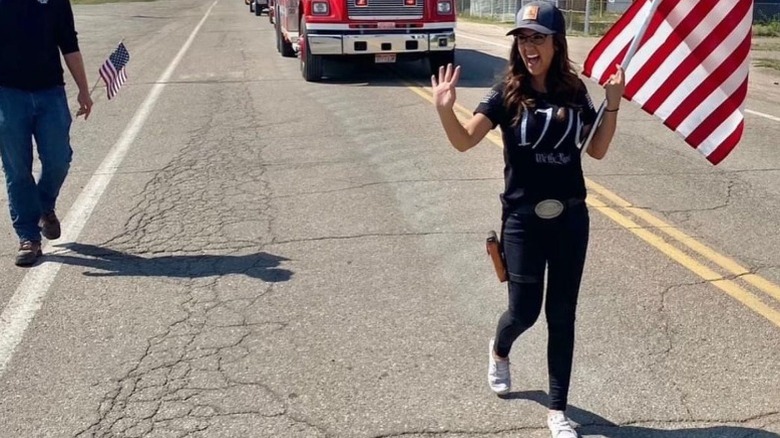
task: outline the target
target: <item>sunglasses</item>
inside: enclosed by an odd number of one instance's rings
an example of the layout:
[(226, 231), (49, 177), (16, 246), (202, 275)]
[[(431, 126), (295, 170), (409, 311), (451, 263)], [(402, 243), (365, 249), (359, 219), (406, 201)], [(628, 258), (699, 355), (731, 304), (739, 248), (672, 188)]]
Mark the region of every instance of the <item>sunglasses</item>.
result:
[(542, 45), (545, 41), (547, 39), (548, 35), (543, 34), (539, 33), (535, 33), (527, 36), (523, 35), (515, 35), (515, 40), (518, 45), (521, 45), (529, 42), (537, 46)]

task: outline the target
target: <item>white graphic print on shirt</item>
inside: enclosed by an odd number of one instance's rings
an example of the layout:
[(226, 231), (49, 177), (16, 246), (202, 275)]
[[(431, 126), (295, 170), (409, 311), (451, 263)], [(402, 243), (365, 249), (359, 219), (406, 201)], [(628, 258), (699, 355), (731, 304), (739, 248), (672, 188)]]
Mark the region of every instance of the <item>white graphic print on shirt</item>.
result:
[(529, 147), (534, 150), (539, 150), (534, 154), (536, 163), (552, 165), (566, 165), (572, 161), (571, 155), (582, 148), (582, 139), (583, 125), (580, 113), (572, 108), (559, 108), (565, 113), (564, 121), (555, 120), (559, 107), (551, 106), (546, 108), (525, 110), (516, 131), (518, 138), (517, 147)]
[[(503, 129), (509, 131), (504, 141), (517, 145), (521, 154), (527, 156), (537, 163), (544, 165), (564, 166), (572, 162), (575, 154), (579, 154), (584, 144), (586, 120), (591, 120), (595, 112), (590, 96), (584, 91), (578, 98), (580, 107), (574, 106), (561, 107), (547, 101), (542, 97), (537, 98), (534, 107), (525, 107), (516, 126), (511, 126), (510, 122), (512, 117), (505, 108), (502, 86), (496, 86), (483, 97), (477, 109), (484, 114), (496, 125), (501, 125)], [(514, 155), (510, 148), (509, 155)]]

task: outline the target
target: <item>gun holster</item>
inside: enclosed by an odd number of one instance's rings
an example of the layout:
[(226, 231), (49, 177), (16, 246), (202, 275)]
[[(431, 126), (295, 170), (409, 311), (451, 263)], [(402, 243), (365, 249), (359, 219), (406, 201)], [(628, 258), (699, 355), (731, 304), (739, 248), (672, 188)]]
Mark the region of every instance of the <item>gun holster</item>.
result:
[(503, 250), (501, 243), (495, 231), (491, 230), (488, 234), (486, 241), (486, 250), (491, 259), (497, 276), (500, 282), (507, 282), (507, 273)]

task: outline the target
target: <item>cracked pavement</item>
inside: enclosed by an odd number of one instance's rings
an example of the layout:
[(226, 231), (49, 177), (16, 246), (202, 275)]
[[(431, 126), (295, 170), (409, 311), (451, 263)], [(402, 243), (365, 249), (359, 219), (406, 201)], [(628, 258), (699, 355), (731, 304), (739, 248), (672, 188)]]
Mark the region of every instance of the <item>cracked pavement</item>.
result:
[[(511, 358), (515, 390), (503, 399), (490, 394), (485, 384), (487, 344), (506, 299), (484, 254), (484, 235), (499, 226), (498, 194), (503, 184), (500, 149), (486, 143), (464, 155), (449, 149), (430, 105), (397, 80), (399, 74), (425, 82), (427, 75), (420, 64), (387, 69), (333, 67), (334, 81), (308, 85), (300, 77), (297, 60), (278, 56), (267, 17), (250, 16), (243, 2), (220, 0), (180, 65), (78, 241), (59, 243), (46, 260), (64, 265), (0, 381), (0, 437), (173, 437), (540, 438), (550, 436), (544, 424), (547, 385), (544, 319), (517, 342)], [(589, 257), (580, 299), (570, 415), (586, 438), (780, 438), (780, 330), (592, 209)], [(711, 168), (627, 103), (616, 143), (608, 161), (587, 164), (589, 177), (745, 264), (748, 270), (780, 283), (778, 161), (776, 154), (757, 158), (767, 147), (759, 135), (777, 135), (780, 126), (756, 119), (743, 147), (719, 168)], [(199, 0), (185, 3), (166, 1), (76, 7), (87, 65), (99, 65), (115, 33), (123, 33), (133, 55), (129, 82), (115, 103), (99, 97), (91, 121), (74, 125), (75, 162), (59, 205), (68, 208), (158, 77), (211, 3)], [(470, 109), (480, 100), (505, 50), (463, 39), (459, 60), (465, 67), (459, 102)], [(4, 307), (25, 272), (5, 268), (0, 302)], [(461, 30), (494, 41), (504, 41), (493, 27), (464, 23)], [(779, 114), (779, 105), (757, 98), (760, 111)], [(577, 38), (572, 44), (575, 55), (593, 41)], [(7, 217), (0, 217), (7, 242), (12, 240)], [(13, 251), (2, 252), (7, 266)]]

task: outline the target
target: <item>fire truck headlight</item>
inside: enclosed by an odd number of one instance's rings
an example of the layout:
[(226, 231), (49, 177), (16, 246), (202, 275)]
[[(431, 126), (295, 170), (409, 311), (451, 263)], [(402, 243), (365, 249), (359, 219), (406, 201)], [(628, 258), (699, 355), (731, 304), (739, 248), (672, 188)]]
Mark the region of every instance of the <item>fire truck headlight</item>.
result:
[(437, 4), (437, 12), (440, 14), (451, 14), (452, 12), (452, 3), (449, 1), (444, 1), (440, 0)]
[(329, 6), (328, 2), (322, 1), (314, 1), (316, 2), (312, 2), (312, 13), (315, 15), (328, 15), (329, 13)]

